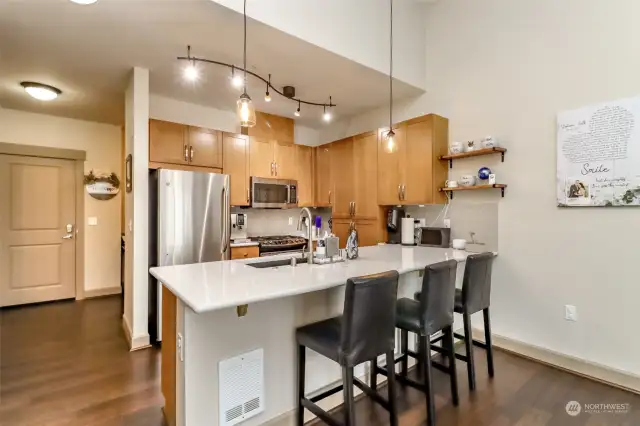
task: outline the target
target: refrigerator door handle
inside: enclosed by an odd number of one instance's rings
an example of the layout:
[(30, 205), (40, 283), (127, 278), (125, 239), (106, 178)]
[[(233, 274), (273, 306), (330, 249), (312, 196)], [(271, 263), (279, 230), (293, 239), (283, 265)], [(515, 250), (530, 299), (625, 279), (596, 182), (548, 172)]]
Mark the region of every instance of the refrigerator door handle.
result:
[(221, 193), (221, 202), (223, 226), (222, 241), (222, 253), (226, 253), (229, 248), (229, 241), (230, 233), (229, 229), (230, 225), (230, 207), (228, 204), (228, 195), (226, 186), (224, 186)]

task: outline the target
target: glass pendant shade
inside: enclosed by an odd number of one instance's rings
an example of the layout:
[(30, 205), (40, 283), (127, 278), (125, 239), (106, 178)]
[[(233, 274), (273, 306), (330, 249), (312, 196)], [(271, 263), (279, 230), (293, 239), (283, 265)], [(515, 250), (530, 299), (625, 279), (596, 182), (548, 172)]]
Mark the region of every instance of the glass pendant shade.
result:
[(237, 102), (237, 117), (239, 122), (242, 127), (252, 127), (256, 125), (256, 116), (255, 107), (252, 102), (251, 98), (245, 93), (243, 93)]
[(397, 152), (398, 148), (398, 145), (396, 140), (396, 136), (393, 130), (389, 130), (385, 136), (384, 147), (385, 152), (389, 153), (393, 153)]

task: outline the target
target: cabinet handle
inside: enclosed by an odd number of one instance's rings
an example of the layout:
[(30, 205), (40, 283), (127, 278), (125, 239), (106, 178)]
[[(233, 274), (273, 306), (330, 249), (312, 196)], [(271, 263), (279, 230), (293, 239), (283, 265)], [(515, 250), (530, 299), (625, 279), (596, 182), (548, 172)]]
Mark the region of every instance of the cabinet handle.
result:
[(274, 176), (274, 162), (271, 162), (271, 176)]
[(331, 196), (332, 192), (331, 189), (328, 193), (328, 201), (330, 205), (331, 203)]
[(402, 200), (402, 194), (401, 189), (402, 191), (402, 186), (400, 183), (398, 186), (398, 196), (399, 200)]
[(402, 186), (402, 199), (404, 202), (405, 198), (405, 194), (406, 194), (405, 190), (406, 188), (404, 184)]
[(244, 256), (245, 258), (248, 257), (248, 253), (244, 253)]
[(355, 216), (356, 212), (356, 203), (357, 202), (353, 201), (353, 210), (352, 215)]
[(250, 190), (251, 189), (247, 188), (247, 202), (250, 202)]
[(278, 176), (278, 166), (277, 162), (274, 162), (275, 168), (275, 176)]
[(193, 161), (194, 154), (194, 150), (192, 146), (190, 148), (190, 161)]
[(187, 162), (189, 161), (188, 153), (189, 155), (188, 145), (185, 144), (184, 147), (184, 161)]

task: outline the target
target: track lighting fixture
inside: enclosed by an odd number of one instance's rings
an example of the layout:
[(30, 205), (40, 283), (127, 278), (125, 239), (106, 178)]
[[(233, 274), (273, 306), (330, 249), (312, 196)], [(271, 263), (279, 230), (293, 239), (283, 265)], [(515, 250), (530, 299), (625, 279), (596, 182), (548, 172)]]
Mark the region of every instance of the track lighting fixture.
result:
[(266, 86), (266, 90), (265, 99), (266, 102), (271, 102), (272, 99), (269, 92), (270, 81), (271, 79), (271, 74), (269, 74), (269, 80)]
[(296, 111), (295, 110), (294, 114), (296, 117), (300, 117), (301, 113), (300, 108), (300, 101), (298, 101), (298, 107)]
[(247, 55), (247, 25), (246, 4), (246, 0), (244, 0), (244, 40), (243, 65), (244, 69), (243, 82), (243, 92), (237, 102), (237, 114), (241, 127), (252, 127), (256, 125), (256, 116), (255, 107), (253, 104), (251, 99), (247, 93), (247, 73), (246, 69)]

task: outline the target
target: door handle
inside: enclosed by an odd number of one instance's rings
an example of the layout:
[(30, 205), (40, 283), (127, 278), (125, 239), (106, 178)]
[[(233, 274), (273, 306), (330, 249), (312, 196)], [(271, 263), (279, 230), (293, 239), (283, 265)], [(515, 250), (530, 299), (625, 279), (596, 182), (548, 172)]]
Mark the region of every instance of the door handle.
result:
[(68, 234), (64, 236), (63, 235), (62, 239), (73, 239), (73, 234)]
[(184, 147), (184, 161), (187, 162), (189, 161), (188, 153), (189, 155), (188, 145), (185, 144)]
[(194, 150), (192, 146), (190, 148), (190, 161), (193, 161), (194, 154)]

